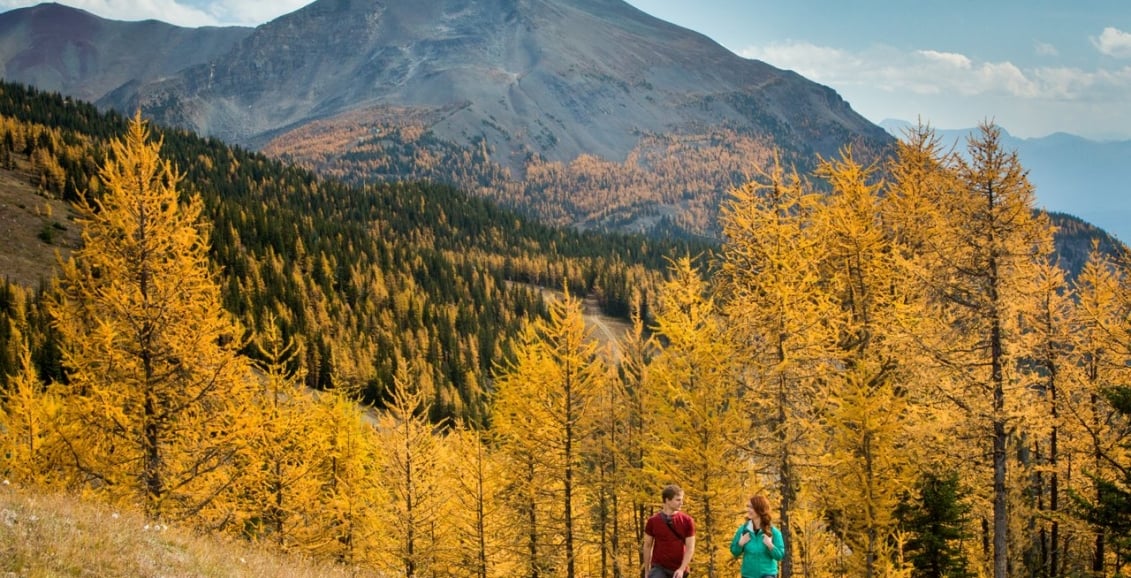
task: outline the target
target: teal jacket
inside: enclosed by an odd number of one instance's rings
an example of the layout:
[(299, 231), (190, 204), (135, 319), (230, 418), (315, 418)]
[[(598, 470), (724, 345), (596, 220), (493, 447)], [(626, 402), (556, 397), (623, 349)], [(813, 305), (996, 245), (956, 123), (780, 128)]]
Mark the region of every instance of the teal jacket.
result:
[[(760, 578), (766, 575), (778, 575), (778, 562), (784, 557), (784, 540), (778, 528), (771, 526), (773, 549), (768, 549), (763, 542), (763, 535), (762, 530), (752, 530), (748, 522), (740, 526), (736, 532), (730, 546), (731, 553), (735, 556), (742, 556), (741, 573), (742, 578)], [(738, 543), (744, 533), (752, 533), (751, 540), (742, 546)]]

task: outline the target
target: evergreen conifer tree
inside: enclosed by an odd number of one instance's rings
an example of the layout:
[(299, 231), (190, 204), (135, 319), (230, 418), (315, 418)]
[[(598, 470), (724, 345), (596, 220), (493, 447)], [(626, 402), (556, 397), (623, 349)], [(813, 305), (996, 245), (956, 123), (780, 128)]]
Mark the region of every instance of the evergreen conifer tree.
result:
[(943, 475), (927, 472), (920, 479), (915, 489), (915, 495), (906, 495), (894, 512), (904, 528), (913, 535), (904, 548), (915, 567), (913, 578), (963, 578), (972, 575), (966, 571), (966, 563), (960, 542), (967, 538), (964, 528), (971, 508), (961, 499), (964, 494), (957, 473)]

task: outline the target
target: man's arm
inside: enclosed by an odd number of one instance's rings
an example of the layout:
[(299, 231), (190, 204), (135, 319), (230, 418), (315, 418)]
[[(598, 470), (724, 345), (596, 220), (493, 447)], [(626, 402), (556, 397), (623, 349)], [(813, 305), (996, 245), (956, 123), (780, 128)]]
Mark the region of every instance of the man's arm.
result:
[(685, 573), (689, 570), (689, 566), (695, 549), (695, 536), (694, 535), (686, 537), (683, 559), (679, 569), (674, 573), (673, 578), (682, 578)]
[(653, 535), (645, 534), (643, 542), (641, 554), (642, 554), (644, 578), (647, 578), (650, 566), (654, 542)]

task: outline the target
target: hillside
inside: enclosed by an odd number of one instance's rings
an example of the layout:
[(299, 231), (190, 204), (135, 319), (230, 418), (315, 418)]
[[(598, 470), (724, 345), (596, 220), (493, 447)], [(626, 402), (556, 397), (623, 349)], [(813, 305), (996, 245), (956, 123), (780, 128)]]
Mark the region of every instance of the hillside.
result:
[(23, 576), (166, 576), (252, 577), (277, 576), (304, 578), (377, 576), (361, 568), (347, 568), (327, 562), (316, 562), (296, 556), (272, 553), (264, 547), (225, 539), (217, 535), (205, 536), (192, 530), (154, 523), (139, 513), (81, 500), (76, 497), (21, 488), (4, 480), (0, 484), (0, 571), (6, 575)]
[(0, 273), (11, 282), (30, 287), (36, 287), (52, 277), (57, 251), (65, 257), (71, 248), (79, 242), (80, 229), (71, 221), (73, 212), (69, 203), (62, 200), (44, 197), (31, 182), (31, 177), (26, 170), (0, 169), (0, 225), (4, 230), (4, 248), (0, 253)]
[[(637, 300), (646, 316), (669, 255), (702, 251), (704, 247), (632, 237), (586, 234), (547, 227), (447, 187), (416, 182), (352, 187), (270, 159), (180, 131), (163, 131), (163, 152), (185, 175), (183, 194), (200, 193), (211, 229), (212, 253), (225, 294), (225, 306), (251, 328), (260, 330), (269, 313), (277, 317), (285, 335), (303, 341), (309, 388), (347, 387), (360, 392), (367, 401), (382, 405), (398, 363), (417, 362), (426, 367), (435, 386), (434, 418), (457, 416), (477, 421), (484, 417), (484, 397), (491, 369), (505, 359), (523, 321), (546, 311), (538, 287), (569, 288), (575, 295), (591, 295), (605, 314), (625, 318)], [(37, 193), (72, 203), (84, 189), (97, 196), (95, 172), (107, 141), (122, 130), (123, 118), (100, 113), (91, 106), (12, 85), (0, 85), (0, 117), (9, 136), (7, 154), (27, 164), (32, 157), (48, 159), (27, 177), (42, 184)], [(5, 291), (3, 315), (29, 315), (46, 337), (51, 334), (35, 303), (25, 305)], [(45, 379), (62, 377), (48, 346), (38, 368)], [(0, 365), (5, 375), (14, 371), (13, 349), (5, 346)], [(42, 252), (47, 249), (25, 234), (17, 239)], [(45, 268), (31, 276), (46, 275), (52, 260), (41, 260)], [(9, 249), (15, 256), (28, 249)]]
[[(981, 544), (1031, 545), (1065, 527), (1076, 533), (1050, 540), (1068, 572), (1121, 570), (1122, 519), (1056, 506), (1039, 512), (1029, 496), (1071, 499), (1057, 480), (1077, 479), (1076, 496), (1098, 496), (1096, 509), (1123, 514), (1102, 490), (1125, 471), (1126, 454), (1112, 444), (1097, 457), (1095, 439), (1128, 439), (1112, 383), (1127, 383), (1128, 355), (1115, 328), (1127, 320), (1126, 260), (1097, 260), (1073, 287), (1049, 264), (1051, 228), (1030, 212), (1032, 199), (1014, 156), (1002, 164), (994, 128), (985, 128), (984, 157), (974, 168), (938, 151), (902, 158), (892, 172), (914, 178), (877, 182), (850, 158), (821, 168), (828, 189), (780, 174), (741, 192), (724, 222), (729, 237), (705, 278), (696, 261), (698, 247), (549, 228), (442, 185), (410, 182), (352, 187), (208, 139), (131, 120), (128, 143), (107, 155), (106, 142), (122, 132), (122, 119), (57, 96), (0, 84), (0, 160), (32, 163), (28, 174), (44, 196), (103, 199), (83, 265), (71, 271), (58, 301), (8, 283), (0, 286), (0, 353), (9, 381), (3, 407), (2, 477), (145, 507), (156, 547), (181, 559), (178, 543), (164, 542), (165, 521), (380, 569), (387, 576), (624, 576), (636, 571), (644, 523), (657, 508), (658, 475), (693, 491), (687, 512), (703, 522), (696, 566), (713, 575), (734, 561), (725, 538), (742, 520), (737, 505), (754, 491), (776, 496), (776, 516), (811, 566), (854, 576), (876, 561), (884, 574), (925, 572), (938, 556), (918, 544), (939, 539), (962, 567), (987, 576), (991, 563), (1037, 573), (1049, 558)], [(654, 340), (625, 339), (619, 367), (609, 367), (584, 340), (580, 302), (543, 311), (542, 288), (560, 286), (605, 308), (657, 303)], [(268, 338), (260, 353), (238, 351), (240, 328), (222, 309)], [(891, 516), (849, 523), (854, 508), (878, 496)], [(175, 185), (152, 177), (157, 158), (174, 159), (185, 179)], [(165, 223), (159, 216), (177, 217), (177, 195), (192, 199), (189, 222)], [(365, 419), (351, 394), (360, 391), (376, 406)], [(1101, 464), (1105, 478), (1079, 476), (1081, 463)], [(53, 373), (61, 343), (68, 354), (66, 376)], [(938, 502), (958, 513), (938, 528)], [(253, 379), (247, 356), (257, 356), (264, 379)], [(131, 555), (112, 542), (104, 548), (117, 560)], [(16, 528), (25, 510), (0, 510)], [(671, 263), (668, 279), (656, 284), (660, 262)], [(307, 379), (328, 391), (306, 396)], [(91, 171), (102, 165), (106, 192)], [(873, 537), (906, 536), (882, 546)], [(276, 328), (301, 345), (292, 351)], [(42, 311), (54, 302), (54, 324)], [(940, 500), (929, 487), (947, 485)]]

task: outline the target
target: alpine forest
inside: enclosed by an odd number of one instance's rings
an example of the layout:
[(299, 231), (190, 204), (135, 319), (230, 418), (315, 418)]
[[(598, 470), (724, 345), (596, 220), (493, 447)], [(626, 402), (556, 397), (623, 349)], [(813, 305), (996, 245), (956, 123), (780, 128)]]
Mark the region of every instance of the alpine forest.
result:
[(697, 527), (692, 576), (723, 578), (739, 574), (728, 547), (751, 495), (769, 496), (786, 545), (782, 578), (1106, 577), (1131, 575), (1131, 261), (1121, 244), (1038, 209), (1026, 169), (988, 121), (958, 147), (945, 145), (927, 124), (911, 129), (886, 154), (813, 158), (803, 172), (773, 153), (718, 208), (717, 238), (674, 239), (558, 228), (438, 182), (348, 183), (225, 144), (11, 83), (0, 88), (0, 175), (5, 189), (29, 191), (19, 202), (5, 196), (5, 279), (0, 288), (0, 478), (13, 485), (139, 510), (148, 519), (390, 577), (641, 577), (644, 521), (660, 509), (662, 487), (678, 483)]

